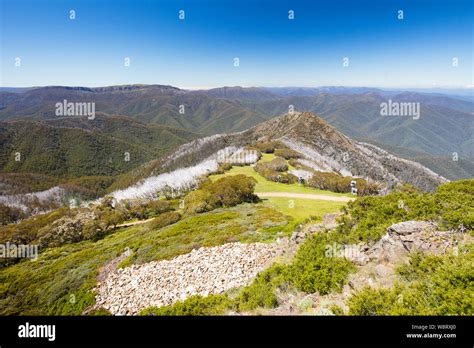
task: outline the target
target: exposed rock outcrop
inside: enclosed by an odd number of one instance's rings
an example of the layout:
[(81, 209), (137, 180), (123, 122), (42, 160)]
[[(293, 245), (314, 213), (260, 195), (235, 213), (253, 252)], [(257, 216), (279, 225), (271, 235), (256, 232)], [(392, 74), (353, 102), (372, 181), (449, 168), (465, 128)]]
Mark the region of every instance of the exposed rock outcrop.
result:
[(359, 271), (351, 276), (349, 282), (350, 288), (357, 290), (362, 288), (368, 285), (374, 287), (390, 287), (396, 278), (395, 271), (397, 266), (409, 260), (410, 252), (417, 251), (430, 254), (444, 254), (450, 249), (455, 248), (463, 239), (465, 234), (454, 231), (438, 231), (438, 226), (432, 222), (422, 221), (408, 221), (391, 225), (387, 230), (387, 234), (372, 246), (353, 245), (345, 246), (344, 257), (352, 261), (356, 264), (360, 266)]
[[(372, 261), (386, 262), (392, 264), (396, 264), (402, 262), (407, 259), (409, 253), (416, 250), (422, 252), (438, 254), (444, 254), (448, 248), (455, 247), (458, 243), (462, 234), (455, 231), (438, 231), (438, 226), (432, 222), (420, 221), (407, 221), (392, 225), (387, 230), (387, 234), (382, 237), (378, 242), (371, 247), (358, 253), (346, 253), (348, 258), (357, 264), (362, 265)], [(352, 246), (346, 246), (347, 249)]]

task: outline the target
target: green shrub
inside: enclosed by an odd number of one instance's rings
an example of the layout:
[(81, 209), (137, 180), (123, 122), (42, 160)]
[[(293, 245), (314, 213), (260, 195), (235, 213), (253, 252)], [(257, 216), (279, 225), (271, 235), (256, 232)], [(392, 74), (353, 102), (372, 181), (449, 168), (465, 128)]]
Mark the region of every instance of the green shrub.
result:
[(258, 165), (264, 166), (265, 167), (271, 170), (279, 172), (284, 172), (288, 170), (288, 165), (285, 159), (284, 159), (280, 157), (277, 157), (272, 160), (268, 162), (259, 163)]
[(335, 315), (339, 315), (337, 316), (344, 315), (344, 311), (343, 308), (336, 304), (331, 304), (329, 308), (329, 310)]
[(436, 222), (446, 229), (453, 228), (457, 229), (461, 224), (467, 229), (472, 229), (474, 225), (474, 180), (470, 179), (444, 184), (434, 194), (408, 191), (409, 192), (394, 192), (385, 196), (376, 196), (360, 197), (343, 208), (343, 215), (339, 220), (338, 232), (342, 235), (342, 242), (352, 243), (376, 241), (386, 233), (386, 228), (395, 223), (411, 220), (431, 220)]
[(225, 163), (220, 163), (218, 168), (215, 174), (223, 174), (227, 171), (231, 169), (232, 169), (233, 165), (234, 164), (230, 163), (224, 162)]
[(349, 314), (357, 315), (471, 315), (474, 311), (474, 275), (471, 268), (474, 263), (474, 252), (472, 245), (465, 250), (461, 250), (458, 256), (448, 254), (441, 256), (425, 256), (418, 254), (413, 255), (410, 264), (402, 266), (397, 270), (403, 281), (397, 284), (391, 289), (378, 289), (366, 288), (353, 296), (348, 300)]
[(254, 170), (262, 176), (271, 181), (290, 184), (298, 182), (298, 177), (288, 173), (283, 173), (288, 170), (288, 166), (287, 161), (280, 157), (278, 157), (268, 162), (262, 162), (258, 163), (254, 166)]
[(254, 195), (254, 191), (256, 180), (253, 178), (241, 174), (224, 177), (214, 182), (208, 181), (203, 184), (201, 189), (188, 193), (184, 199), (185, 211), (187, 213), (200, 213), (212, 210), (221, 207), (229, 207), (246, 202), (254, 202), (258, 200), (258, 196)]
[(197, 213), (201, 213), (212, 210), (213, 208), (210, 203), (210, 199), (211, 193), (206, 190), (197, 190), (191, 192), (187, 194), (184, 200), (185, 212), (190, 214)]
[(147, 219), (154, 216), (158, 215), (164, 212), (172, 210), (173, 208), (174, 201), (162, 199), (156, 200), (133, 200), (121, 202), (121, 203), (116, 205), (115, 208), (123, 211), (124, 215), (126, 215), (128, 219)]
[(283, 158), (287, 160), (300, 158), (302, 157), (300, 153), (291, 149), (287, 148), (281, 148), (283, 149), (278, 149), (274, 151), (275, 156), (278, 156)]
[(224, 313), (228, 309), (231, 304), (231, 300), (225, 294), (219, 295), (210, 294), (212, 295), (204, 297), (196, 295), (192, 296), (185, 300), (181, 301), (169, 306), (158, 307), (150, 307), (140, 312), (140, 315), (147, 316), (193, 316), (216, 315)]
[(243, 289), (235, 301), (234, 307), (239, 311), (247, 311), (255, 309), (259, 307), (266, 308), (272, 308), (278, 306), (278, 300), (275, 292), (277, 288), (282, 286), (288, 282), (288, 266), (284, 265), (276, 264), (266, 270), (258, 274), (258, 275), (251, 284)]
[(233, 206), (245, 202), (254, 202), (259, 199), (254, 194), (256, 179), (240, 174), (222, 178), (214, 182), (204, 185), (203, 189), (208, 191), (211, 195), (210, 200), (210, 204), (215, 207), (221, 207), (219, 206), (228, 207)]
[(252, 283), (241, 291), (238, 297), (235, 301), (235, 308), (240, 311), (248, 311), (259, 307), (268, 308), (272, 308), (278, 306), (278, 299), (276, 295), (276, 289), (287, 290), (292, 287), (307, 293), (311, 293), (318, 292), (323, 295), (333, 291), (340, 291), (346, 282), (348, 274), (354, 269), (352, 263), (343, 258), (326, 257), (326, 246), (335, 241), (332, 233), (329, 234), (318, 234), (314, 235), (305, 241), (300, 248), (291, 264), (275, 264), (266, 270), (260, 273)]
[(349, 273), (353, 270), (353, 266), (351, 262), (343, 258), (335, 257), (330, 257), (326, 255), (327, 246), (334, 243), (333, 233), (328, 234), (317, 234), (313, 235), (304, 242), (298, 251), (291, 266), (292, 282), (297, 289), (309, 293), (318, 292), (323, 295), (333, 291), (341, 291)]
[(177, 222), (180, 220), (181, 216), (180, 214), (174, 211), (169, 211), (171, 212), (165, 212), (154, 218), (149, 224), (150, 229), (159, 229)]
[(378, 194), (380, 188), (378, 184), (374, 182), (367, 182), (366, 180), (359, 178), (348, 177), (344, 177), (336, 173), (326, 172), (322, 172), (316, 171), (310, 179), (306, 183), (308, 186), (323, 190), (329, 190), (334, 192), (343, 193), (347, 193), (351, 192), (351, 181), (355, 180), (359, 196), (373, 195)]
[(439, 186), (435, 195), (439, 205), (442, 206), (442, 218), (448, 223), (449, 227), (455, 228), (459, 228), (461, 224), (466, 228), (471, 230), (474, 229), (474, 179), (467, 179), (452, 182)]

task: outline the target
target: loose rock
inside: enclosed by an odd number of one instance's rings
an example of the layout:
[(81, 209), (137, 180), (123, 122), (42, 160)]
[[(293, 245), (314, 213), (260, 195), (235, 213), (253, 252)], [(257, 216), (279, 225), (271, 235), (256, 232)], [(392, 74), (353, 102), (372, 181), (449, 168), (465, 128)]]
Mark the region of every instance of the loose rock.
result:
[(229, 289), (244, 286), (261, 271), (268, 267), (272, 260), (277, 254), (275, 245), (262, 243), (245, 244), (239, 243), (230, 243), (215, 247), (195, 249), (191, 252), (173, 259), (147, 263), (142, 265), (136, 265), (111, 272), (96, 286), (96, 306), (100, 306), (115, 315), (136, 315), (143, 309), (153, 306), (159, 307), (169, 305), (194, 295), (204, 296), (222, 293)]

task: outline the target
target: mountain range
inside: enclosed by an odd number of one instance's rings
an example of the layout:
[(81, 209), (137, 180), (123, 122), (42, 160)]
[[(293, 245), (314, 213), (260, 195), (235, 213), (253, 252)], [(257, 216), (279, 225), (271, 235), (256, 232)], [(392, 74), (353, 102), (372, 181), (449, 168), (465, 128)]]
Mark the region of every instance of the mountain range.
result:
[[(474, 173), (474, 143), (473, 102), (452, 96), (412, 92), (388, 91), (372, 88), (327, 87), (315, 88), (257, 88), (227, 87), (193, 91), (160, 85), (126, 85), (96, 88), (52, 86), (0, 92), (0, 112), (2, 148), (7, 149), (0, 159), (2, 171), (32, 171), (62, 175), (81, 175), (85, 172), (104, 175), (122, 173), (167, 152), (173, 147), (195, 138), (217, 134), (243, 131), (276, 116), (288, 113), (289, 109), (313, 112), (343, 133), (355, 140), (372, 144), (405, 158), (417, 161), (449, 179), (472, 177)], [(55, 115), (55, 104), (64, 100), (71, 102), (94, 102), (99, 116), (93, 121), (78, 117), (59, 117)], [(380, 115), (380, 105), (390, 99), (394, 102), (420, 102), (420, 118), (415, 120), (411, 117), (384, 117)], [(39, 166), (31, 162), (13, 163), (12, 156), (14, 149), (21, 148), (27, 158), (42, 161), (35, 153), (41, 150), (37, 144), (42, 144), (44, 156), (59, 158), (57, 163)], [(116, 157), (130, 151), (136, 153), (126, 165)], [(67, 142), (60, 139), (73, 139), (80, 143), (67, 148)], [(26, 135), (28, 128), (34, 132), (36, 145)], [(62, 156), (49, 156), (55, 151), (62, 152)], [(119, 150), (111, 156), (111, 148)], [(81, 155), (75, 155), (80, 147)]]

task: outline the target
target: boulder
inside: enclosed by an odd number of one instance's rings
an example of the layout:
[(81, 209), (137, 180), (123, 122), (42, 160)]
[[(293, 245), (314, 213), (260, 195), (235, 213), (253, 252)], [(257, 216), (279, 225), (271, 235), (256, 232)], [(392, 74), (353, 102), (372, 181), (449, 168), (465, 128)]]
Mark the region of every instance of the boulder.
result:
[(404, 221), (406, 222), (401, 222), (390, 226), (387, 230), (389, 234), (404, 235), (414, 234), (426, 231), (433, 231), (437, 230), (438, 226), (434, 223), (423, 221)]
[(438, 226), (432, 222), (422, 221), (407, 221), (391, 225), (387, 230), (387, 234), (383, 236), (380, 240), (369, 249), (368, 256), (371, 260), (384, 261), (394, 264), (404, 261), (408, 257), (408, 253), (415, 250), (427, 253), (442, 254), (449, 248), (455, 247), (461, 237), (461, 234), (453, 231), (438, 231)]

